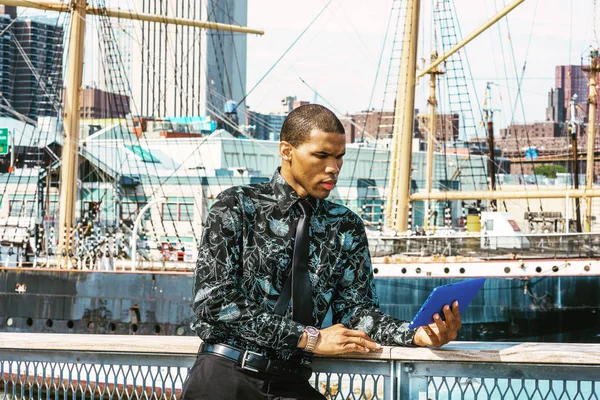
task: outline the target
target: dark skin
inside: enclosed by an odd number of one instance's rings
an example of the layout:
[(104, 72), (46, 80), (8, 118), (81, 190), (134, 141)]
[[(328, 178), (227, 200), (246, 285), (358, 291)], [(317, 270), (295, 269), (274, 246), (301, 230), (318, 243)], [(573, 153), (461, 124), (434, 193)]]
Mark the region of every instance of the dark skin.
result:
[[(343, 163), (346, 142), (345, 135), (337, 133), (330, 133), (317, 130), (313, 130), (306, 141), (295, 147), (285, 141), (280, 142), (279, 149), (282, 159), (281, 174), (287, 183), (291, 185), (302, 199), (310, 196), (320, 199), (326, 199), (335, 186)], [(353, 352), (367, 352), (380, 350), (382, 346), (372, 340), (364, 331), (347, 329), (341, 323), (321, 330), (319, 338), (314, 350), (314, 354), (330, 355), (343, 354)], [(413, 340), (413, 345), (440, 347), (455, 339), (461, 327), (461, 322), (458, 302), (454, 302), (451, 309), (447, 304), (443, 309), (445, 322), (438, 314), (434, 314), (434, 323), (418, 328)], [(307, 340), (307, 334), (304, 333), (297, 348), (305, 348)]]

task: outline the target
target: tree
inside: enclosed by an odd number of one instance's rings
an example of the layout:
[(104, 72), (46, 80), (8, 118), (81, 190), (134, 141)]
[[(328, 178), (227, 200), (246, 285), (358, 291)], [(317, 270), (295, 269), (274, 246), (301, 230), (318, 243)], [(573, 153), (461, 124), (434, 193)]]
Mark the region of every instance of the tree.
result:
[(534, 173), (537, 175), (543, 175), (548, 178), (552, 178), (553, 179), (557, 177), (557, 173), (564, 173), (566, 172), (566, 168), (561, 165), (547, 164), (545, 165), (541, 165), (534, 168)]

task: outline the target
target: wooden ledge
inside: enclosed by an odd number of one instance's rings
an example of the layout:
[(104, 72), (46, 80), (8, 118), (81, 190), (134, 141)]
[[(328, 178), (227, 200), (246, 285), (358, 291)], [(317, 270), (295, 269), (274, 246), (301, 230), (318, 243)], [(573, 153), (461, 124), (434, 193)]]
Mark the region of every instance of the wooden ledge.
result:
[[(373, 360), (385, 360), (410, 361), (511, 363), (600, 365), (600, 344), (546, 343), (463, 342), (452, 342), (440, 349), (411, 347), (394, 347), (384, 346), (381, 351), (364, 354), (354, 353), (336, 357), (323, 357), (326, 358)], [(185, 336), (111, 335), (26, 333), (0, 333), (0, 350), (40, 350), (68, 352), (75, 351), (152, 354), (161, 354), (196, 355), (201, 341), (198, 337)]]

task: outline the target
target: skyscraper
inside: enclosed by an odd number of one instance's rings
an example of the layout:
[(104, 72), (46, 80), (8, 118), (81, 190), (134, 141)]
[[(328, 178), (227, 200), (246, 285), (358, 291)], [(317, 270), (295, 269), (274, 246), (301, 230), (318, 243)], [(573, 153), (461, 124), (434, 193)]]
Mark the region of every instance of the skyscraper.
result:
[[(13, 53), (12, 55), (13, 44), (9, 35), (3, 35), (0, 39), (0, 106), (5, 107), (12, 107), (12, 72), (11, 68), (13, 63)], [(4, 31), (12, 21), (12, 15), (4, 14), (4, 10), (1, 8), (0, 23), (0, 30)], [(0, 109), (0, 114), (12, 116), (1, 108)]]
[(562, 89), (564, 94), (564, 105), (566, 109), (566, 118), (567, 120), (571, 119), (570, 103), (573, 95), (577, 95), (576, 104), (578, 107), (577, 115), (587, 115), (587, 106), (588, 88), (586, 76), (582, 69), (582, 66), (574, 65), (561, 65), (556, 67), (556, 72), (555, 76), (557, 89)]
[(58, 116), (61, 106), (63, 50), (63, 27), (57, 18), (35, 17), (18, 19), (10, 29), (14, 39), (13, 58), (13, 98), (12, 105), (15, 110), (35, 120), (39, 116)]
[(546, 109), (546, 120), (556, 122), (565, 122), (566, 111), (565, 106), (565, 96), (562, 88), (559, 87), (555, 89), (551, 89), (548, 95), (548, 106)]
[(16, 18), (16, 7), (0, 6), (0, 24), (3, 34), (0, 40), (0, 80), (1, 106), (0, 113), (14, 118), (20, 114), (35, 121), (38, 116), (55, 116), (59, 114), (61, 107), (62, 82), (63, 42), (64, 28), (57, 18), (35, 17)]
[[(133, 114), (158, 117), (167, 117), (209, 115), (218, 119), (224, 115), (226, 102), (232, 100), (238, 102), (244, 97), (246, 88), (246, 35), (222, 31), (211, 31), (194, 28), (134, 21), (132, 35), (132, 68), (130, 78)], [(183, 0), (175, 2), (164, 2), (156, 0), (134, 0), (133, 12), (154, 14), (239, 25), (247, 25), (247, 0)], [(238, 104), (238, 110), (245, 110), (244, 104)]]

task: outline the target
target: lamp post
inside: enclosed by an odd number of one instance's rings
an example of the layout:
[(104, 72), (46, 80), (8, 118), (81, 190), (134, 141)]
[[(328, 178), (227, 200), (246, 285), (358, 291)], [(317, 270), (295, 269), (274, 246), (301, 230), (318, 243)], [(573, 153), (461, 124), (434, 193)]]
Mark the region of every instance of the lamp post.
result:
[(135, 271), (136, 264), (137, 258), (137, 234), (140, 222), (144, 214), (152, 205), (165, 202), (168, 200), (165, 198), (158, 198), (151, 201), (142, 208), (138, 214), (135, 221), (133, 228), (131, 240), (131, 270)]

